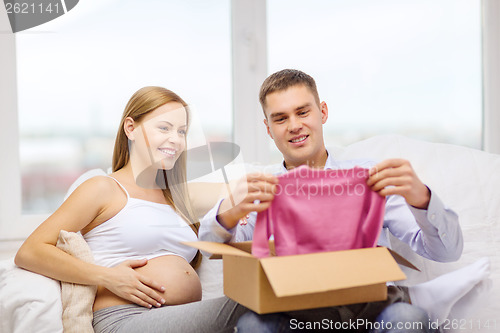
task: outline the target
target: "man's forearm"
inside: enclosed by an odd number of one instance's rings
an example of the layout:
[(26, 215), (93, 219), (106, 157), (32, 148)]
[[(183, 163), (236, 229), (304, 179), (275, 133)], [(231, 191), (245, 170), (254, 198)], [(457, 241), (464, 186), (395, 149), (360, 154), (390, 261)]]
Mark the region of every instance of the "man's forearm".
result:
[(431, 256), (433, 260), (444, 262), (455, 261), (459, 259), (463, 250), (463, 237), (458, 216), (454, 211), (444, 205), (440, 199), (436, 194), (431, 192), (431, 198), (427, 210), (423, 210), (410, 207), (410, 209), (422, 231), (426, 252)]

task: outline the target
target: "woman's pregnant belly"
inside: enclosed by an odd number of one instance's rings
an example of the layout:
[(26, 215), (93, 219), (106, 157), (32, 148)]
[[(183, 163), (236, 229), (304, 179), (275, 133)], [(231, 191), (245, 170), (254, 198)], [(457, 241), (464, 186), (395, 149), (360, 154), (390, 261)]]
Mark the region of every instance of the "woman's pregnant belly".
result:
[[(186, 260), (179, 256), (175, 255), (168, 255), (150, 259), (146, 265), (135, 269), (139, 273), (155, 281), (166, 288), (164, 292), (155, 291), (164, 298), (166, 302), (164, 305), (178, 305), (201, 300), (202, 292), (200, 280), (196, 272)], [(119, 297), (103, 287), (99, 285), (93, 309), (95, 311), (115, 305), (131, 304), (132, 302)]]

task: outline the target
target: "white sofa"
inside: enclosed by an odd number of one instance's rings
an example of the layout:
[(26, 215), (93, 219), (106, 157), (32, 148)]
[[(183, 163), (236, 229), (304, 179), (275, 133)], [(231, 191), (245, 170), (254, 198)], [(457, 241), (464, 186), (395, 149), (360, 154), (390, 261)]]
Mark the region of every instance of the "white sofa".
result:
[[(431, 143), (409, 139), (401, 136), (379, 136), (342, 148), (330, 148), (330, 152), (340, 159), (367, 158), (378, 160), (395, 157), (400, 157), (410, 160), (419, 177), (434, 191), (438, 194), (444, 202), (458, 213), (464, 234), (465, 245), (463, 256), (458, 262), (445, 264), (432, 262), (416, 255), (405, 245), (395, 239), (391, 240), (394, 248), (421, 269), (420, 273), (404, 269), (409, 278), (403, 284), (410, 285), (427, 280), (471, 263), (482, 257), (489, 257), (491, 261), (491, 275), (493, 286), (489, 296), (485, 297), (482, 307), (477, 307), (475, 313), (461, 323), (462, 327), (455, 332), (500, 332), (500, 155), (490, 154), (476, 150), (452, 145)], [(28, 331), (45, 332), (61, 332), (60, 315), (60, 299), (58, 282), (14, 267), (12, 260), (0, 261), (0, 332), (24, 332)], [(204, 299), (222, 295), (221, 262), (204, 260), (198, 271), (203, 284)]]

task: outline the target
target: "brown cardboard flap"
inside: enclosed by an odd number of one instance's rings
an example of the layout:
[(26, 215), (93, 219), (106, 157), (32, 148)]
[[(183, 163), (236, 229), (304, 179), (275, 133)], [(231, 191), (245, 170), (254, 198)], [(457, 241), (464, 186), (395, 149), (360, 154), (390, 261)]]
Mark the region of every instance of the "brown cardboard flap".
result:
[[(252, 257), (252, 255), (242, 250), (236, 248), (228, 244), (222, 243), (213, 242), (199, 241), (194, 242), (180, 242), (182, 243), (195, 248), (217, 255), (232, 255), (239, 256)], [(212, 256), (212, 258), (216, 256)]]
[[(252, 241), (246, 241), (242, 242), (234, 242), (227, 243), (230, 245), (236, 248), (246, 252), (249, 253), (251, 253), (252, 243)], [(269, 240), (269, 244), (270, 256), (276, 256), (275, 249), (274, 240)]]
[(397, 281), (406, 279), (406, 277), (392, 257), (387, 248), (381, 247), (377, 248), (361, 249), (352, 250), (277, 257), (272, 257), (261, 259), (261, 265), (277, 297), (290, 296), (371, 285), (391, 281)]
[(415, 270), (419, 272), (420, 272), (420, 269), (419, 269), (410, 262), (396, 252), (391, 249), (388, 249), (391, 254), (396, 262), (399, 264)]
[(230, 242), (229, 245), (245, 252), (250, 253), (251, 253), (252, 241), (245, 241), (243, 242)]

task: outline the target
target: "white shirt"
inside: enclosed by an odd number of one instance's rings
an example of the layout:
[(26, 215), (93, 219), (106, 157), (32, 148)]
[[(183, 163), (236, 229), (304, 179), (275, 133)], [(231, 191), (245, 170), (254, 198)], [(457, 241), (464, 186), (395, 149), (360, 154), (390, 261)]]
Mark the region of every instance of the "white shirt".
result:
[[(463, 238), (457, 214), (452, 210), (444, 205), (437, 195), (431, 191), (431, 198), (427, 209), (419, 209), (407, 204), (403, 196), (393, 195), (386, 197), (386, 204), (383, 228), (378, 241), (379, 245), (390, 248), (388, 232), (391, 232), (394, 236), (410, 246), (413, 251), (424, 257), (435, 261), (444, 262), (456, 261), (460, 258), (463, 248)], [(256, 212), (251, 213), (247, 225), (238, 225), (228, 231), (215, 219), (222, 199), (202, 218), (199, 233), (199, 238), (204, 241), (225, 242), (235, 242), (252, 240), (257, 214)], [(375, 164), (372, 160), (347, 160), (343, 161), (335, 160), (329, 153), (324, 169), (347, 169), (357, 166), (369, 168)], [(275, 174), (280, 174), (287, 171), (283, 163), (275, 166)]]

